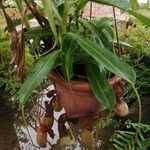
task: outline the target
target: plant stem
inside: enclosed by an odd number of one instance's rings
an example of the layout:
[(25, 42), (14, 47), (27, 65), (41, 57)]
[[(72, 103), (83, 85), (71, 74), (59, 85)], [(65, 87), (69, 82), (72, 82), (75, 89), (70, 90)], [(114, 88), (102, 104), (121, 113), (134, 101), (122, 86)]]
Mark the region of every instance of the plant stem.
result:
[(92, 18), (92, 1), (90, 4), (90, 21)]
[(31, 142), (33, 146), (35, 146), (37, 148), (41, 148), (37, 146), (33, 143), (33, 142), (30, 134), (26, 120), (24, 112), (24, 107), (21, 108), (22, 112), (22, 118), (24, 122), (25, 127), (29, 136)]
[(116, 18), (115, 8), (113, 6), (113, 11), (114, 19), (115, 27), (116, 37), (117, 43), (118, 53), (119, 57), (121, 57), (121, 53), (120, 49), (121, 51), (119, 41), (118, 30)]
[(142, 110), (141, 101), (137, 90), (133, 84), (132, 85), (132, 86), (137, 97), (138, 107), (139, 111), (138, 109), (139, 112), (139, 116), (138, 121), (139, 124), (141, 122), (142, 114)]
[(63, 34), (67, 33), (66, 32), (67, 19), (68, 11), (68, 0), (64, 0), (64, 9), (62, 22), (62, 26)]

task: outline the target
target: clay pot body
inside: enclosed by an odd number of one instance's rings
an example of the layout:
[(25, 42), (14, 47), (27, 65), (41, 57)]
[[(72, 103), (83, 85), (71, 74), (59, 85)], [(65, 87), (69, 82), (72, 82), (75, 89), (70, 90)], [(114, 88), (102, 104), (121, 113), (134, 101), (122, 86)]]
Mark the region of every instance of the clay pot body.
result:
[[(57, 97), (60, 102), (64, 108), (68, 116), (68, 118), (80, 117), (88, 115), (89, 113), (93, 113), (96, 114), (103, 111), (103, 106), (99, 103), (97, 99), (93, 94), (90, 87), (89, 83), (85, 80), (75, 81), (71, 81), (71, 83), (67, 83), (60, 75), (54, 72), (51, 72), (49, 75), (55, 87), (56, 93), (57, 93)], [(116, 97), (120, 97), (123, 94), (124, 90), (124, 89), (121, 83), (120, 84), (121, 78), (119, 77), (114, 77), (110, 79), (109, 82), (114, 88), (115, 89)], [(118, 83), (118, 87), (117, 85)]]

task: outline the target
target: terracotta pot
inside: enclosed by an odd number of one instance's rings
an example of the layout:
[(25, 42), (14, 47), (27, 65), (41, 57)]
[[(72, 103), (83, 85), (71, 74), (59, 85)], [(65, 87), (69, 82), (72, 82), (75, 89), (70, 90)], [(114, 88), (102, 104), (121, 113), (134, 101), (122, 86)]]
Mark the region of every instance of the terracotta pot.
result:
[[(90, 87), (89, 83), (85, 80), (75, 81), (71, 81), (71, 83), (70, 84), (65, 81), (60, 75), (54, 72), (51, 72), (49, 75), (55, 87), (56, 93), (57, 93), (57, 97), (60, 102), (64, 108), (68, 116), (68, 118), (79, 117), (85, 116), (89, 114), (87, 113), (93, 113), (95, 114), (103, 111), (103, 106), (99, 103), (97, 99), (93, 94)], [(122, 95), (124, 91), (124, 89), (120, 81), (121, 81), (121, 78), (116, 76), (109, 80), (110, 84), (113, 86), (117, 97)]]

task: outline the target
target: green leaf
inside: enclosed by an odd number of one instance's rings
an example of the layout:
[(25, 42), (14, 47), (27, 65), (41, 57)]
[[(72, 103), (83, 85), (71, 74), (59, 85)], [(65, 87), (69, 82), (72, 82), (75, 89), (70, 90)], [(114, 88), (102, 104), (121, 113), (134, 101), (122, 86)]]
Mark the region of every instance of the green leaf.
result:
[(104, 47), (109, 50), (113, 52), (113, 47), (114, 49), (113, 44), (113, 35), (111, 31), (111, 28), (108, 26), (103, 29), (102, 30), (100, 33), (101, 33), (101, 37), (102, 37), (103, 34), (103, 38), (101, 38), (103, 44), (104, 44)]
[(37, 38), (37, 37), (41, 38), (49, 36), (52, 36), (53, 34), (51, 30), (49, 29), (51, 28), (46, 29), (38, 28), (34, 28), (33, 30), (29, 30), (26, 32), (25, 33), (25, 37), (29, 39)]
[(138, 0), (128, 0), (130, 1), (132, 10), (134, 11), (138, 10)]
[(40, 38), (38, 37), (36, 37), (33, 41), (31, 45), (30, 52), (32, 53), (37, 49), (39, 48), (40, 42)]
[(138, 13), (131, 10), (128, 10), (128, 12), (139, 20), (144, 24), (148, 26), (149, 28), (150, 26), (150, 18), (149, 18)]
[[(119, 44), (123, 46), (133, 48), (133, 46), (132, 46), (128, 43), (123, 41), (119, 41)], [(113, 44), (117, 44), (117, 40), (112, 41), (115, 43)]]
[(113, 49), (113, 39), (112, 34), (110, 30), (110, 28), (106, 28), (106, 26), (104, 27), (99, 27), (99, 28), (93, 23), (95, 22), (88, 22), (84, 20), (80, 20), (79, 22), (85, 27), (89, 29), (91, 32), (93, 36), (92, 36), (94, 40), (102, 46), (112, 51)]
[(104, 17), (105, 18), (102, 18), (98, 21), (94, 23), (95, 22), (93, 22), (95, 26), (99, 29), (102, 29), (98, 31), (101, 33), (99, 33), (101, 36), (101, 40), (105, 48), (110, 49), (108, 50), (115, 51), (113, 50), (114, 46), (113, 41), (114, 37), (114, 33), (111, 27), (112, 22), (112, 18), (108, 18)]
[(121, 60), (115, 55), (111, 52), (109, 51), (105, 48), (100, 45), (89, 40), (84, 37), (80, 36), (79, 34), (73, 33), (72, 34), (71, 32), (67, 34), (72, 37), (73, 37), (80, 46), (100, 64), (102, 65), (111, 72), (121, 77), (129, 82), (133, 85), (135, 82), (136, 77), (136, 73), (135, 73), (134, 69), (125, 62), (122, 60)]
[(121, 131), (118, 133), (122, 133), (120, 134), (124, 133), (129, 136), (135, 135), (136, 133), (135, 132), (127, 131)]
[(136, 142), (139, 148), (140, 147), (141, 148), (142, 147), (141, 142), (138, 137), (137, 139), (136, 137)]
[(118, 141), (121, 139), (115, 140), (114, 138), (113, 142), (117, 143), (118, 145), (124, 148), (126, 145), (126, 144), (121, 141)]
[(58, 7), (64, 3), (64, 0), (54, 0), (54, 3), (56, 7)]
[(77, 42), (73, 41), (75, 40), (71, 38), (66, 36), (63, 41), (62, 50), (63, 55), (62, 58), (62, 62), (63, 72), (64, 76), (67, 81), (70, 81), (73, 75), (73, 57), (74, 59), (73, 54), (75, 47), (75, 43)]
[(116, 144), (113, 144), (114, 147), (118, 150), (123, 150), (125, 149), (121, 147)]
[(20, 12), (22, 12), (23, 8), (23, 4), (21, 0), (15, 0), (17, 6)]
[[(114, 35), (113, 32), (112, 28), (110, 26), (106, 26), (103, 30), (102, 28), (102, 31), (108, 40), (109, 42), (113, 42)], [(106, 41), (105, 40), (105, 42), (106, 42)]]
[(51, 3), (51, 6), (55, 15), (59, 20), (61, 23), (62, 19), (62, 18), (58, 11), (59, 10), (55, 7), (54, 3)]
[(88, 1), (86, 0), (80, 0), (78, 5), (76, 9), (76, 14), (79, 15), (79, 12), (84, 8)]
[(91, 22), (92, 22), (99, 28), (105, 28), (107, 26), (112, 24), (113, 20), (112, 18), (108, 17), (102, 17), (102, 18), (94, 20), (91, 20)]
[(148, 150), (148, 149), (150, 146), (150, 138), (148, 138), (146, 139), (141, 141), (142, 147), (137, 148), (137, 150)]
[(48, 19), (50, 26), (55, 38), (55, 42), (53, 47), (55, 47), (57, 44), (58, 40), (58, 36), (57, 32), (54, 18), (53, 11), (51, 6), (54, 5), (52, 0), (42, 0), (44, 10), (48, 18)]
[(130, 139), (131, 137), (135, 135), (135, 132), (122, 131), (118, 131), (118, 133), (124, 136), (125, 136), (125, 137)]
[(60, 50), (56, 50), (58, 51), (55, 51), (41, 58), (35, 63), (31, 69), (31, 70), (26, 81), (23, 84), (18, 93), (19, 94), (19, 98), (20, 106), (23, 107), (26, 103), (28, 100), (28, 99), (37, 86), (39, 85), (49, 72), (50, 71), (52, 70), (55, 62), (60, 52)]
[(117, 134), (117, 138), (127, 143), (130, 141), (130, 138), (128, 138), (125, 136), (121, 134)]
[(130, 9), (130, 3), (126, 0), (88, 0), (90, 1), (102, 4), (106, 4), (107, 5), (112, 6), (125, 10)]
[(108, 36), (106, 37), (110, 40), (108, 41), (112, 41), (112, 40), (114, 37), (114, 33), (111, 27), (111, 26), (113, 23), (113, 22), (112, 18), (104, 17), (98, 20), (93, 20), (91, 21), (93, 25), (94, 24), (97, 28), (99, 28), (105, 33), (107, 34), (104, 36)]
[(75, 58), (74, 62), (77, 63), (86, 63), (84, 64), (88, 63), (91, 64), (98, 65), (97, 61), (95, 61), (95, 59), (91, 57), (88, 53), (85, 53), (85, 51), (80, 51), (76, 57)]
[[(15, 0), (17, 7), (20, 13), (23, 15), (23, 10), (24, 12), (23, 7), (24, 7), (23, 4), (22, 0)], [(28, 17), (26, 16), (25, 15), (23, 19), (25, 24), (28, 29), (30, 28), (29, 21), (28, 22)]]
[(89, 82), (91, 86), (91, 88), (94, 94), (102, 105), (107, 108), (110, 109), (114, 106), (115, 100), (115, 95), (111, 86), (107, 80), (103, 73), (101, 73), (99, 68), (93, 65), (87, 65), (86, 68)]
[(64, 0), (54, 0), (54, 4), (57, 9), (59, 14), (60, 14), (61, 18), (63, 17), (64, 9)]
[(142, 130), (139, 130), (139, 134), (138, 132), (140, 138), (142, 139), (140, 140), (145, 140), (144, 136), (141, 131)]
[(79, 22), (85, 27), (90, 30), (93, 36), (93, 37), (97, 42), (98, 43), (102, 46), (103, 46), (103, 44), (101, 40), (102, 37), (100, 33), (99, 33), (101, 29), (102, 28), (98, 28), (91, 23), (86, 21), (86, 20), (81, 19)]

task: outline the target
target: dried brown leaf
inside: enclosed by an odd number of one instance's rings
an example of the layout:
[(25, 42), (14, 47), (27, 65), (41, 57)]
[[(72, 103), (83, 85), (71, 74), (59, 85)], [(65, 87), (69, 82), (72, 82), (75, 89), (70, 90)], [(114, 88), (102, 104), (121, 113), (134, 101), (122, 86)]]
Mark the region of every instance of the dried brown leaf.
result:
[(18, 42), (18, 67), (17, 71), (19, 79), (22, 80), (23, 74), (23, 67), (25, 59), (25, 48), (24, 35), (24, 31), (22, 27), (22, 30), (21, 30)]
[(11, 56), (11, 60), (10, 64), (13, 64), (15, 61), (17, 56), (18, 46), (18, 34), (15, 28), (12, 30), (11, 29), (10, 36), (10, 42)]

